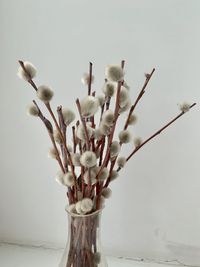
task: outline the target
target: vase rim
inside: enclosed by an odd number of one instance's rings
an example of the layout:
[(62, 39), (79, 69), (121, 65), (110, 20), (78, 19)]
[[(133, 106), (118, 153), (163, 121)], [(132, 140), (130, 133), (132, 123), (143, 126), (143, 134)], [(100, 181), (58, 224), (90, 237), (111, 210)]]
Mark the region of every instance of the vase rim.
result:
[(66, 211), (68, 214), (69, 215), (73, 217), (88, 217), (101, 213), (105, 206), (104, 206), (99, 209), (89, 214), (78, 214), (70, 212), (66, 209)]

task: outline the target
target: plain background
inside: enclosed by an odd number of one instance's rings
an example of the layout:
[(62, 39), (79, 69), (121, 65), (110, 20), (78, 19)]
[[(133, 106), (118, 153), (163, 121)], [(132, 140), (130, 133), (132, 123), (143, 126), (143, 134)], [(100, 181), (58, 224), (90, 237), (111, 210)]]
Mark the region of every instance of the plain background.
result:
[[(199, 81), (200, 63), (200, 15), (200, 1), (190, 0), (145, 0), (105, 0), (97, 1), (87, 0), (81, 1), (17, 0), (0, 0), (0, 34), (1, 38), (0, 63), (1, 74), (0, 79), (0, 113), (1, 127), (0, 150), (0, 241), (56, 247), (63, 247), (66, 241), (67, 228), (66, 215), (64, 209), (66, 203), (65, 192), (53, 179), (58, 169), (56, 163), (46, 158), (47, 151), (50, 145), (46, 132), (39, 121), (26, 116), (25, 111), (27, 106), (36, 95), (25, 82), (19, 80), (16, 75), (18, 66), (17, 59), (32, 61), (38, 69), (37, 84), (49, 84), (55, 91), (53, 107), (59, 104), (75, 108), (74, 100), (85, 95), (86, 90), (79, 80), (88, 67), (89, 60), (94, 63), (95, 84), (93, 88), (100, 92), (103, 82), (105, 65), (126, 59), (126, 79), (131, 88), (132, 101), (135, 98), (144, 81), (144, 72), (150, 72), (154, 66), (156, 71), (140, 104), (137, 109), (138, 123), (132, 130), (134, 136), (146, 138), (179, 112), (179, 104), (185, 101), (199, 103), (200, 95)], [(102, 225), (102, 239), (107, 254), (176, 262), (200, 266), (200, 169), (199, 165), (200, 153), (200, 114), (198, 105), (174, 125), (138, 152), (121, 173), (119, 179), (112, 184), (113, 196), (106, 204)], [(123, 156), (131, 151), (130, 146), (124, 146)]]

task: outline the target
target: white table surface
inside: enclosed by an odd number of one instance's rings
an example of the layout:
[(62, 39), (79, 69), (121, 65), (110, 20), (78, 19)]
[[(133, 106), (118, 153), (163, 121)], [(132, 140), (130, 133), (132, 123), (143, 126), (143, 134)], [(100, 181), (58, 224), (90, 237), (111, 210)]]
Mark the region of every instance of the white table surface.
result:
[[(13, 245), (4, 244), (0, 244), (0, 267), (57, 267), (62, 254), (62, 250), (49, 249), (29, 247)], [(118, 259), (113, 257), (107, 257), (109, 267), (169, 267), (170, 265), (151, 263), (145, 263), (129, 260)]]

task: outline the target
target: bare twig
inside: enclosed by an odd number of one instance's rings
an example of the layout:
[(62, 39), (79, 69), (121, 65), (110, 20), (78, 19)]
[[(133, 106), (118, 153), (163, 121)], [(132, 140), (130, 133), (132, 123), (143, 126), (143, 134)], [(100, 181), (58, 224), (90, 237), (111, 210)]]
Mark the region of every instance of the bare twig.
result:
[(91, 91), (92, 77), (92, 64), (90, 61), (89, 66), (89, 76), (88, 89), (88, 95), (91, 95)]
[[(164, 130), (172, 124), (178, 119), (186, 113), (184, 112), (182, 112), (179, 114), (165, 125), (157, 131), (143, 142), (142, 143), (142, 144), (135, 148), (132, 152), (126, 159), (126, 161), (130, 161), (128, 160), (140, 149), (147, 143), (162, 132)], [(196, 105), (196, 103), (193, 103), (190, 107), (190, 109)], [(121, 167), (120, 169), (119, 167), (117, 171), (120, 171)]]
[[(65, 144), (67, 144), (66, 135), (67, 128), (64, 122), (64, 120), (62, 110), (62, 106), (58, 106), (57, 109), (58, 116), (59, 120), (60, 128), (62, 132), (64, 138)], [(66, 170), (67, 172), (68, 170), (68, 164), (67, 155), (64, 148), (64, 144), (62, 143), (60, 144), (63, 156), (64, 166)]]
[(129, 113), (129, 114), (125, 123), (124, 130), (126, 130), (127, 129), (129, 124), (129, 120), (137, 105), (140, 100), (145, 92), (146, 87), (148, 84), (155, 70), (155, 68), (153, 68), (152, 72), (149, 74), (147, 75), (146, 73), (146, 79), (144, 84), (139, 94), (138, 95), (138, 96), (135, 101), (135, 102), (131, 107)]
[(76, 153), (76, 148), (77, 144), (76, 140), (75, 127), (76, 126), (72, 126), (72, 130), (73, 142), (73, 152)]

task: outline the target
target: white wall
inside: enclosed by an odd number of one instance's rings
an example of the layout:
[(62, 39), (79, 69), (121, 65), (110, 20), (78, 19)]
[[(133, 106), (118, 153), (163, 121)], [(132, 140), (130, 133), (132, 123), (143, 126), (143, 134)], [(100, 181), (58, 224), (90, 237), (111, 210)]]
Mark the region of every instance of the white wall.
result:
[[(131, 87), (133, 100), (144, 80), (143, 74), (156, 66), (156, 72), (137, 111), (140, 120), (132, 132), (145, 138), (178, 112), (178, 104), (186, 101), (199, 103), (200, 93), (199, 82), (200, 60), (199, 1), (126, 0), (76, 1), (62, 0), (58, 1), (22, 0), (0, 0), (0, 34), (1, 38), (0, 63), (1, 72), (0, 85), (1, 90), (0, 107), (1, 131), (0, 152), (0, 241), (36, 244), (47, 244), (53, 246), (63, 246), (66, 239), (65, 193), (54, 181), (54, 175), (57, 171), (57, 165), (46, 158), (46, 152), (50, 144), (45, 131), (39, 121), (27, 117), (25, 113), (26, 106), (34, 97), (34, 92), (23, 82), (16, 77), (17, 59), (30, 60), (38, 67), (37, 83), (48, 83), (55, 91), (54, 104), (72, 105), (77, 95), (84, 95), (84, 89), (80, 82), (80, 78), (83, 72), (87, 71), (89, 61), (93, 61), (96, 79), (95, 88), (101, 90), (105, 65), (109, 63), (118, 63), (122, 59), (126, 60), (127, 79)], [(139, 152), (121, 173), (120, 179), (112, 185), (113, 197), (107, 203), (103, 218), (103, 232), (102, 236), (106, 252), (111, 254), (170, 261), (176, 260), (188, 264), (200, 266), (200, 180), (199, 153), (200, 120), (198, 105), (168, 130)], [(128, 153), (129, 149), (127, 145), (124, 152)]]

